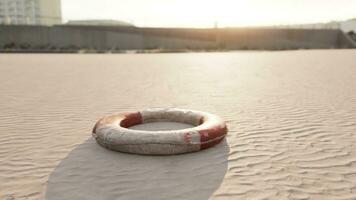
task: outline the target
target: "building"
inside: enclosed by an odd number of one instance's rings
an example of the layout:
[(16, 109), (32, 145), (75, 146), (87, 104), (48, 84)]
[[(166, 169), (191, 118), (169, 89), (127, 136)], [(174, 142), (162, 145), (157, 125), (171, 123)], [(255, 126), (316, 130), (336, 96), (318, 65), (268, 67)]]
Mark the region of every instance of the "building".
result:
[(341, 29), (345, 31), (345, 32), (349, 32), (352, 31), (356, 33), (356, 18), (355, 18), (353, 19), (352, 19), (345, 21), (341, 23)]
[(80, 25), (97, 26), (135, 26), (132, 24), (127, 22), (115, 20), (71, 20), (66, 24), (73, 25)]
[(21, 24), (44, 25), (48, 25), (59, 24), (62, 22), (61, 15), (61, 4), (60, 0), (0, 0), (0, 24)]
[(356, 18), (352, 19), (351, 19), (343, 21), (334, 21), (323, 23), (304, 24), (288, 25), (276, 26), (276, 28), (303, 29), (339, 29), (345, 32), (349, 32), (351, 31), (356, 32)]

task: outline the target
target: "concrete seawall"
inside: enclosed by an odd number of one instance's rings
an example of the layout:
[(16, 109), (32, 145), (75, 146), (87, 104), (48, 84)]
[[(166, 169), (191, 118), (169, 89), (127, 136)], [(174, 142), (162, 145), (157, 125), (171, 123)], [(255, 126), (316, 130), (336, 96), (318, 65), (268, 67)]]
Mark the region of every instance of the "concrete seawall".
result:
[(276, 29), (254, 28), (235, 28), (213, 29), (195, 29), (173, 28), (148, 28), (126, 27), (72, 26), (17, 26), (2, 26), (0, 28), (0, 49), (35, 49), (39, 50), (74, 49), (117, 50), (163, 49), (177, 50), (184, 49), (202, 50), (219, 49), (233, 50), (244, 49), (257, 49), (274, 50), (306, 48), (310, 49), (341, 48), (354, 48), (355, 44), (340, 30), (318, 29), (319, 30), (305, 29)]

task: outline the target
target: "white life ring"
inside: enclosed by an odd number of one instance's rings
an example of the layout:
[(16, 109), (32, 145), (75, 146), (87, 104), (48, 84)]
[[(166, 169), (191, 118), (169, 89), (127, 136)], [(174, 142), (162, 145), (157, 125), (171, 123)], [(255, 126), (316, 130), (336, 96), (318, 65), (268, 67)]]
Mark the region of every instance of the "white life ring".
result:
[[(218, 116), (204, 112), (171, 108), (169, 109), (149, 109), (137, 112), (129, 113), (122, 113), (105, 117), (99, 120), (94, 127), (92, 135), (100, 145), (111, 150), (129, 153), (155, 155), (163, 155), (178, 154), (198, 151), (204, 149), (211, 147), (223, 140), (227, 132), (227, 127), (224, 121)], [(195, 127), (180, 130), (162, 131), (145, 131), (129, 129), (129, 127), (139, 124), (153, 122), (159, 122), (161, 121), (176, 122), (192, 124)]]

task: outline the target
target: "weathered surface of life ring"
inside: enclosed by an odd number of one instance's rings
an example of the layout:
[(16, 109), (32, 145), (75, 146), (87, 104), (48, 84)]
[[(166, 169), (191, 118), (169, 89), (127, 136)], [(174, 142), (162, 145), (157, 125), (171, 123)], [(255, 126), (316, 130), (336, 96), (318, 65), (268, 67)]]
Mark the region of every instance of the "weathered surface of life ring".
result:
[[(215, 115), (198, 111), (171, 108), (169, 109), (149, 109), (137, 112), (127, 113), (122, 113), (105, 117), (99, 120), (94, 127), (92, 135), (100, 145), (111, 150), (129, 153), (153, 155), (164, 155), (179, 154), (197, 151), (211, 147), (222, 141), (227, 133), (227, 127), (224, 121), (219, 117)], [(195, 127), (178, 130), (162, 131), (146, 131), (129, 129), (129, 127), (143, 123), (158, 122), (162, 121), (171, 122), (179, 122), (193, 125)]]

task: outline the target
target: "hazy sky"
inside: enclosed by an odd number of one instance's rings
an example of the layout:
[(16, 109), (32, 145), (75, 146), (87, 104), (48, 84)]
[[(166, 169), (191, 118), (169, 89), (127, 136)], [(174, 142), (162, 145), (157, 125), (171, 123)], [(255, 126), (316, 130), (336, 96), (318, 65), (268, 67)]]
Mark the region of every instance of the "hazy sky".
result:
[(219, 27), (232, 26), (250, 26), (271, 25), (292, 24), (301, 23), (324, 22), (334, 20), (342, 20), (350, 18), (356, 18), (356, 0), (62, 0), (62, 9), (63, 17), (65, 21), (72, 19), (113, 19), (131, 22), (138, 26), (187, 27), (213, 27), (216, 20), (218, 23)]

